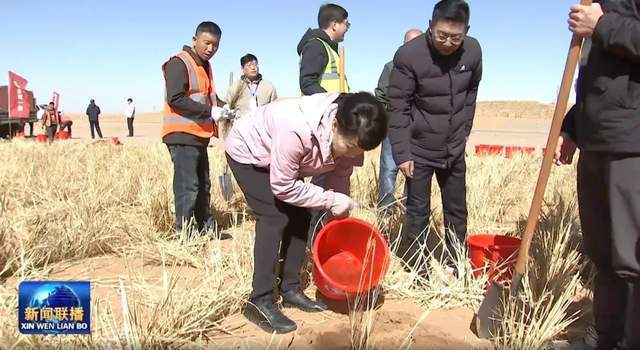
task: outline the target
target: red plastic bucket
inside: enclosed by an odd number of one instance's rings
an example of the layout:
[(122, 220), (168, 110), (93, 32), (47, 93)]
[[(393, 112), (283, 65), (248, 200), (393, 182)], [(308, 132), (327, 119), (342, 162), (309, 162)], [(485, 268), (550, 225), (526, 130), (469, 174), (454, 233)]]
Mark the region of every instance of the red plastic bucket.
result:
[(45, 143), (49, 140), (48, 139), (47, 135), (43, 134), (38, 134), (36, 137), (37, 142), (44, 143)]
[(476, 155), (481, 156), (497, 156), (501, 155), (504, 149), (504, 146), (498, 145), (489, 145), (481, 144), (475, 146), (476, 151)]
[(478, 277), (488, 270), (489, 278), (490, 281), (505, 282), (511, 280), (513, 267), (517, 257), (517, 252), (521, 241), (519, 238), (500, 235), (480, 234), (467, 237), (467, 243), (469, 247), (469, 258), (470, 258), (474, 276)]
[(531, 154), (535, 153), (535, 148), (533, 147), (507, 146), (509, 147), (505, 147), (505, 157), (507, 158), (511, 158), (517, 154)]
[(65, 140), (69, 139), (69, 135), (67, 131), (60, 131), (56, 133), (55, 137), (56, 139)]
[(475, 148), (476, 155), (481, 156), (485, 156), (489, 154), (489, 145), (479, 144), (480, 145), (476, 145)]
[(351, 299), (376, 287), (388, 269), (390, 257), (389, 249), (386, 241), (379, 231), (367, 222), (353, 218), (347, 218), (332, 221), (322, 228), (315, 239), (313, 247), (313, 279), (319, 291), (325, 296), (334, 300), (344, 300)]

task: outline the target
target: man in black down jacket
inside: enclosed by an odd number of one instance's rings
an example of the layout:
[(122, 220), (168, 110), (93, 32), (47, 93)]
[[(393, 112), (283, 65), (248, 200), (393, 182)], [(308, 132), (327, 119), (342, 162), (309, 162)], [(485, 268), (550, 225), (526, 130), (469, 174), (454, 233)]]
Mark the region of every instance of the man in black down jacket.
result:
[(88, 117), (90, 125), (91, 136), (93, 140), (95, 137), (95, 132), (97, 132), (99, 138), (103, 137), (100, 127), (99, 122), (99, 116), (101, 113), (100, 107), (96, 104), (94, 99), (91, 99), (86, 111), (86, 114)]
[(556, 154), (557, 163), (570, 163), (577, 144), (581, 151), (578, 163), (577, 186), (580, 217), (585, 251), (596, 267), (593, 306), (598, 349), (640, 349), (640, 180), (640, 79), (640, 0), (607, 0), (591, 6), (572, 6), (569, 22), (570, 30), (586, 39), (577, 86), (577, 103), (566, 116)]
[[(428, 32), (404, 45), (396, 52), (388, 90), (390, 106), (390, 122), (389, 137), (392, 145), (394, 159), (407, 180), (408, 191), (406, 221), (403, 230), (399, 253), (408, 265), (416, 269), (424, 276), (425, 270), (422, 259), (415, 259), (423, 253), (430, 253), (441, 245), (436, 233), (428, 234), (431, 182), (434, 172), (442, 192), (442, 197), (447, 246), (452, 249), (449, 231), (453, 232), (461, 242), (465, 240), (467, 227), (465, 146), (472, 126), (478, 88), (482, 72), (482, 57), (480, 45), (477, 40), (466, 35), (469, 28), (469, 6), (464, 0), (442, 0), (435, 5)], [(418, 249), (426, 245), (428, 252)]]

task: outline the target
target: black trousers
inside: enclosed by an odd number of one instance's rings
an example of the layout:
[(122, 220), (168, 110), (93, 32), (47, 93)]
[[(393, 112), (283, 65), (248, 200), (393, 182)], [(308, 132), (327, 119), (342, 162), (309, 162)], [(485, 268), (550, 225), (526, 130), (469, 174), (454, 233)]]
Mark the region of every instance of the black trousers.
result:
[(72, 137), (72, 129), (71, 127), (73, 123), (72, 121), (66, 121), (68, 122), (63, 122), (60, 126), (60, 131), (64, 131), (66, 129), (68, 133), (70, 138)]
[(33, 122), (28, 122), (29, 126), (29, 131), (30, 129), (29, 136), (33, 137), (31, 136), (33, 136), (34, 124)]
[(595, 327), (598, 334), (599, 349), (611, 349), (619, 342), (622, 349), (640, 349), (640, 180), (640, 155), (627, 155), (587, 152), (581, 152), (578, 165), (577, 185), (580, 217), (585, 251), (596, 267), (597, 271), (594, 288), (594, 306)]
[[(237, 162), (227, 155), (227, 160), (236, 180), (256, 218), (254, 256), (254, 267), (251, 300), (270, 298), (277, 281), (277, 277), (281, 279), (280, 290), (284, 292), (300, 288), (300, 275), (304, 258), (310, 219), (310, 213), (306, 208), (296, 207), (281, 201), (275, 197), (271, 190), (269, 169), (259, 168)], [(275, 275), (276, 268), (279, 258), (284, 260), (280, 277)]]
[(46, 127), (46, 132), (48, 139), (49, 142), (53, 142), (55, 135), (57, 131), (57, 126), (56, 124), (52, 124), (51, 126)]
[(93, 140), (95, 138), (95, 134), (94, 131), (97, 132), (99, 138), (103, 138), (99, 123), (98, 119), (94, 121), (91, 120), (89, 121), (90, 125), (91, 136)]
[[(437, 234), (433, 232), (429, 233), (429, 223), (431, 211), (430, 205), (432, 177), (435, 175), (441, 190), (443, 208), (445, 231), (453, 231), (458, 240), (464, 243), (467, 232), (466, 173), (466, 162), (463, 154), (452, 163), (450, 167), (445, 169), (433, 167), (425, 164), (415, 163), (413, 178), (407, 180), (406, 222), (401, 233), (401, 240), (398, 253), (409, 266), (421, 270), (423, 266), (417, 266), (419, 255), (443, 254), (443, 246)], [(447, 247), (451, 253), (455, 251), (450, 238), (449, 232), (446, 232), (445, 239)], [(420, 251), (420, 247), (426, 247), (427, 251)]]
[(175, 201), (176, 225), (175, 223), (176, 234), (183, 230), (183, 223), (191, 223), (195, 222), (196, 227), (199, 232), (205, 230), (214, 225), (214, 221), (211, 214), (210, 203), (210, 190), (211, 186), (210, 182), (208, 153), (206, 147), (182, 145), (167, 145), (174, 166), (173, 189)]
[(134, 118), (127, 118), (128, 134), (128, 136), (133, 137), (134, 135), (134, 130), (133, 126)]

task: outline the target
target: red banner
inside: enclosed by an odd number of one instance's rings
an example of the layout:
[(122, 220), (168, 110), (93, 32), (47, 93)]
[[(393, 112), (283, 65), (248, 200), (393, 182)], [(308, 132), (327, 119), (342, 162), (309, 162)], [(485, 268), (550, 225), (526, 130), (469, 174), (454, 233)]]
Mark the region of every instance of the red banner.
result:
[(54, 109), (58, 110), (59, 103), (59, 99), (60, 97), (59, 93), (55, 92), (53, 92), (53, 95), (52, 100), (54, 104)]
[(29, 99), (26, 90), (27, 80), (24, 78), (10, 71), (9, 72), (9, 85), (8, 89), (9, 115), (10, 118), (28, 118), (30, 109), (31, 108)]

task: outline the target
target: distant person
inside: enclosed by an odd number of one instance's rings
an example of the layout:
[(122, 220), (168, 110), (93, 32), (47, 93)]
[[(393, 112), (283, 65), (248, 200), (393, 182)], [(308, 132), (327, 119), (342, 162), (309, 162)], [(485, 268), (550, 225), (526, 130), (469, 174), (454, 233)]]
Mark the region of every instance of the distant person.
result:
[(72, 136), (72, 130), (71, 126), (73, 125), (73, 121), (68, 117), (66, 115), (63, 111), (59, 111), (58, 114), (60, 122), (60, 131), (67, 131), (69, 138), (73, 137)]
[(128, 137), (133, 137), (134, 135), (134, 129), (133, 125), (135, 114), (135, 106), (132, 98), (128, 98), (127, 100), (127, 104), (125, 108), (124, 114), (127, 120), (128, 133)]
[(451, 232), (461, 244), (465, 242), (467, 231), (466, 173), (465, 148), (474, 118), (477, 95), (482, 73), (482, 58), (481, 47), (477, 40), (467, 35), (469, 28), (470, 11), (468, 3), (463, 0), (442, 0), (435, 5), (428, 32), (403, 45), (395, 54), (388, 90), (390, 113), (389, 138), (393, 151), (393, 158), (407, 180), (406, 222), (402, 230), (399, 254), (407, 265), (415, 270), (424, 278), (428, 278), (428, 271), (422, 259), (417, 259), (423, 254), (427, 256), (443, 247), (437, 234), (429, 230), (431, 211), (431, 186), (434, 173), (441, 190), (446, 246), (450, 252), (455, 252)]
[(216, 23), (207, 21), (198, 25), (192, 40), (192, 46), (183, 46), (182, 50), (162, 65), (165, 81), (165, 97), (163, 123), (161, 134), (163, 143), (167, 145), (174, 168), (173, 189), (175, 200), (175, 229), (177, 238), (184, 231), (195, 229), (199, 234), (204, 235), (211, 230), (215, 230), (215, 222), (210, 211), (210, 174), (207, 147), (211, 138), (218, 136), (216, 120), (231, 113), (221, 100), (217, 97), (210, 61), (219, 48), (221, 37), (221, 29)]
[(239, 80), (233, 83), (227, 92), (226, 101), (232, 109), (236, 109), (239, 116), (245, 116), (251, 114), (258, 107), (272, 102), (277, 99), (277, 95), (275, 87), (271, 82), (264, 80), (259, 70), (258, 59), (255, 55), (248, 53), (241, 58), (240, 62), (243, 73)]
[[(388, 136), (383, 142), (381, 147), (379, 175), (379, 184), (378, 207), (385, 216), (392, 215), (396, 206), (392, 205), (396, 202), (395, 193), (398, 169), (393, 158), (391, 145)], [(377, 86), (375, 90), (375, 95), (378, 101), (382, 103), (387, 111), (389, 108), (389, 102), (387, 92), (390, 76), (393, 66), (393, 60), (385, 64), (382, 72), (379, 78)], [(409, 29), (404, 36), (404, 44), (423, 34), (422, 30), (416, 29)]]
[(34, 123), (33, 121), (29, 121), (27, 122), (29, 126), (29, 136), (32, 137), (35, 135), (33, 134), (34, 128)]
[(58, 130), (59, 120), (57, 111), (55, 110), (55, 106), (54, 102), (50, 102), (47, 108), (44, 113), (42, 122), (48, 139), (49, 143), (53, 142), (57, 131)]
[(29, 121), (21, 123), (21, 129), (23, 133), (24, 131), (27, 123), (29, 126), (29, 136), (32, 137), (33, 135), (34, 124), (32, 121)]
[(99, 123), (99, 116), (101, 113), (100, 107), (95, 104), (95, 100), (91, 99), (86, 111), (86, 115), (88, 116), (90, 127), (91, 135), (92, 139), (95, 139), (95, 132), (97, 132), (99, 138), (103, 138)]

